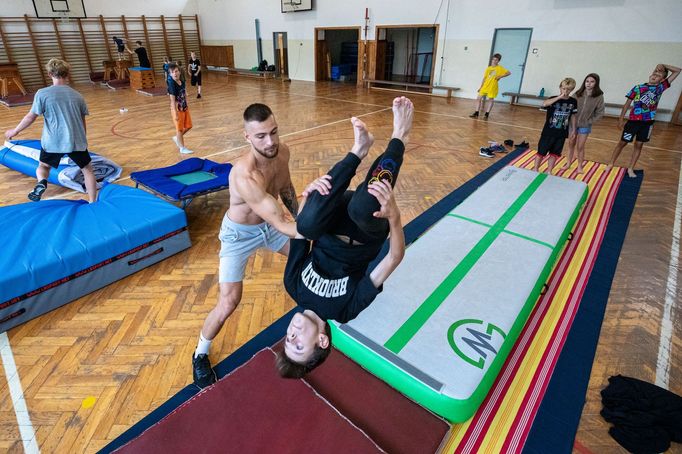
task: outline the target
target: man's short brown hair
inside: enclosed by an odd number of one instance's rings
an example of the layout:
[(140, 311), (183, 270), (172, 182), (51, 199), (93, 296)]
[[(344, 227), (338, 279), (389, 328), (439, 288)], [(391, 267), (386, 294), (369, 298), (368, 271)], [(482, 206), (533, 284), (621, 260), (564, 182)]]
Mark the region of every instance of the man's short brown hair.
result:
[(329, 337), (329, 342), (327, 348), (323, 348), (316, 344), (312, 354), (308, 361), (302, 364), (293, 361), (288, 357), (284, 351), (278, 352), (276, 360), (276, 366), (280, 375), (284, 378), (301, 378), (324, 362), (331, 352), (332, 346), (332, 338), (331, 329), (328, 321), (325, 321), (325, 334)]
[(56, 58), (51, 58), (46, 65), (46, 70), (49, 76), (64, 79), (68, 77), (70, 73), (70, 64), (63, 60)]

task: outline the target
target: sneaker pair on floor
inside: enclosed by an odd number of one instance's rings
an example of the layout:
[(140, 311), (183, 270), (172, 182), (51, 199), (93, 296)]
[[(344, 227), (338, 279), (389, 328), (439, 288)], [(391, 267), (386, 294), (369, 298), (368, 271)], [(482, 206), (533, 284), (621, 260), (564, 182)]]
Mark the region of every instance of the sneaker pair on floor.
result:
[(200, 354), (195, 356), (192, 352), (192, 360), (194, 384), (201, 389), (202, 389), (211, 385), (217, 381), (217, 376), (212, 368), (207, 354)]
[[(468, 116), (471, 118), (478, 118), (479, 116), (479, 111), (475, 111), (475, 112)], [(489, 118), (489, 112), (485, 112), (484, 115), (483, 119), (486, 120)]]
[(180, 153), (185, 154), (191, 154), (194, 152), (183, 146), (180, 146), (177, 139), (177, 136), (173, 136), (172, 139), (173, 141), (179, 149)]

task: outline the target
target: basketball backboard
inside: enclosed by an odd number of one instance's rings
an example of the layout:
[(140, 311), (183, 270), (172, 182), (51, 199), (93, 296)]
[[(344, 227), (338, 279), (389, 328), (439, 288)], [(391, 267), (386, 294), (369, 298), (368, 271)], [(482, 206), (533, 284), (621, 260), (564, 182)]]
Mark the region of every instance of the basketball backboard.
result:
[(35, 10), (37, 18), (59, 18), (63, 20), (67, 18), (87, 18), (83, 0), (33, 0)]
[(283, 13), (305, 11), (309, 11), (313, 9), (312, 0), (281, 0), (281, 12)]

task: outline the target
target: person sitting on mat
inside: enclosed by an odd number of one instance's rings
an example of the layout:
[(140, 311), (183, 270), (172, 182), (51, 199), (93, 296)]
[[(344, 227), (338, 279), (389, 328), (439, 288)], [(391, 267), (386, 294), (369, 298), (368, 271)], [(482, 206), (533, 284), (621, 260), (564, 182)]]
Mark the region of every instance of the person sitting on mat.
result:
[[(331, 351), (330, 319), (344, 323), (353, 319), (372, 302), (382, 290), (382, 285), (404, 258), (405, 242), (399, 209), (393, 193), (413, 119), (413, 106), (410, 100), (401, 96), (393, 101), (394, 127), (392, 137), (385, 152), (374, 161), (362, 183), (353, 192), (347, 189), (362, 159), (366, 157), (374, 139), (362, 121), (356, 118), (352, 119), (355, 142), (350, 152), (325, 175), (316, 180), (305, 189), (297, 218), (298, 235), (291, 242), (284, 278), (285, 289), (304, 311), (294, 315), (288, 327), (283, 351), (278, 355), (277, 366), (281, 377), (300, 378), (323, 362)], [(389, 252), (372, 270), (368, 270), (369, 265), (379, 254), (390, 231)]]
[(27, 197), (32, 201), (39, 201), (47, 187), (50, 168), (58, 168), (61, 158), (66, 155), (79, 166), (83, 174), (86, 192), (90, 203), (95, 202), (97, 197), (97, 184), (87, 144), (85, 116), (89, 114), (86, 103), (82, 95), (68, 85), (70, 65), (62, 60), (53, 57), (46, 65), (46, 71), (52, 80), (53, 86), (40, 89), (36, 92), (31, 109), (16, 127), (6, 132), (5, 137), (10, 140), (32, 124), (42, 114), (44, 118), (39, 164), (36, 170), (37, 184)]

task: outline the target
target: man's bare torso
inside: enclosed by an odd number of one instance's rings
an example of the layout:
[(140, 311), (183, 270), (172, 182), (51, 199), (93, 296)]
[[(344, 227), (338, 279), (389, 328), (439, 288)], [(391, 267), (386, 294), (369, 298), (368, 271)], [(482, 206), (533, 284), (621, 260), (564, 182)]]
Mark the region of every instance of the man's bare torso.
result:
[(235, 181), (241, 178), (260, 177), (265, 185), (264, 190), (276, 199), (278, 198), (280, 193), (289, 186), (290, 174), (288, 166), (289, 160), (289, 150), (286, 144), (280, 143), (277, 157), (258, 163), (254, 155), (254, 151), (250, 150), (239, 158), (234, 164), (229, 177), (230, 206), (227, 212), (229, 219), (238, 224), (253, 225), (264, 222), (262, 218), (254, 212), (237, 191)]

